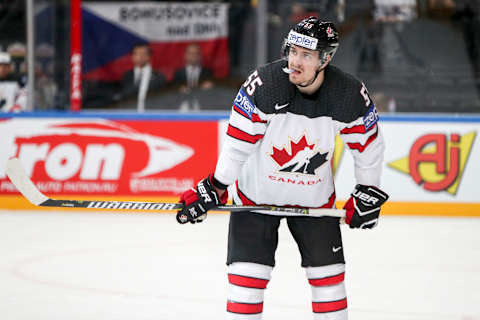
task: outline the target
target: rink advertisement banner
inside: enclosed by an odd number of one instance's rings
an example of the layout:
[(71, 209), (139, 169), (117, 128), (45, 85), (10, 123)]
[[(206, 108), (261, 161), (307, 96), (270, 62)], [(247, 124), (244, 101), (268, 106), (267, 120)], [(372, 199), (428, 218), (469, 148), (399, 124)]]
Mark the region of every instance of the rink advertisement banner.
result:
[[(480, 131), (480, 121), (476, 122), (468, 121), (464, 122), (456, 121), (451, 122), (427, 121), (395, 121), (395, 117), (383, 121), (380, 116), (380, 126), (386, 145), (382, 178), (382, 188), (391, 195), (390, 200), (395, 202), (458, 203), (480, 203), (478, 181), (480, 177), (480, 143), (478, 135)], [(331, 160), (335, 175), (335, 182), (338, 200), (343, 200), (347, 199), (355, 184), (354, 165), (350, 151), (346, 149), (341, 139), (337, 136), (335, 147), (335, 152)], [(225, 132), (228, 121), (221, 121), (220, 132)]]
[(175, 70), (184, 66), (184, 52), (187, 45), (191, 43), (199, 44), (202, 55), (202, 62), (205, 67), (212, 70), (216, 77), (224, 77), (229, 73), (228, 32), (228, 4), (213, 2), (108, 2), (84, 2), (82, 6), (83, 46), (83, 71), (85, 80), (99, 80), (108, 81), (121, 79), (124, 72), (133, 68), (131, 57), (132, 48), (137, 44), (148, 44), (152, 50), (152, 67), (157, 71), (161, 72), (170, 80)]
[[(439, 214), (443, 212), (447, 214), (480, 215), (480, 203), (478, 187), (478, 180), (480, 176), (480, 144), (478, 135), (480, 131), (480, 122), (464, 121), (441, 122), (437, 120), (432, 122), (384, 121), (381, 125), (386, 144), (382, 181), (382, 188), (391, 195), (389, 205), (396, 204), (399, 209), (414, 213)], [(339, 142), (338, 147), (336, 181), (339, 198), (346, 199), (353, 186), (353, 162), (352, 158)]]
[[(0, 143), (2, 150), (0, 157), (0, 193), (4, 195), (18, 193), (5, 174), (5, 162), (11, 156), (17, 156), (34, 182), (41, 191), (52, 196), (65, 194), (74, 195), (96, 195), (173, 197), (190, 188), (207, 173), (213, 171), (218, 154), (216, 140), (210, 138), (217, 136), (217, 121), (125, 121), (98, 119), (70, 119), (48, 118), (44, 119), (26, 118), (13, 118), (0, 121)], [(205, 148), (205, 141), (209, 141), (209, 148)]]
[[(480, 216), (480, 194), (478, 181), (480, 177), (480, 141), (478, 135), (480, 131), (480, 120), (468, 119), (462, 122), (459, 118), (442, 121), (433, 117), (427, 118), (423, 121), (406, 121), (399, 121), (392, 117), (384, 118), (380, 115), (380, 126), (386, 145), (382, 177), (381, 188), (389, 194), (390, 198), (382, 210), (383, 214), (419, 215)], [(337, 197), (337, 206), (341, 207), (352, 191), (355, 185), (354, 163), (350, 151), (346, 149), (341, 139), (337, 136), (335, 146), (335, 152), (331, 159), (334, 172)], [(226, 131), (228, 122), (224, 120), (219, 127), (221, 135)]]
[[(132, 199), (176, 201), (183, 190), (190, 188), (208, 173), (213, 171), (224, 139), (228, 121), (226, 117), (210, 118), (179, 116), (166, 119), (152, 115), (133, 119), (122, 117), (110, 120), (99, 117), (57, 118), (16, 117), (0, 119), (0, 202), (2, 207), (19, 208), (5, 204), (8, 199), (20, 199), (14, 187), (5, 175), (5, 161), (11, 156), (18, 156), (28, 173), (41, 191), (52, 197), (67, 195), (79, 199), (85, 198)], [(386, 145), (381, 188), (391, 196), (382, 210), (383, 214), (441, 215), (460, 216), (480, 216), (480, 204), (478, 186), (480, 175), (480, 121), (439, 120), (433, 117), (420, 121), (400, 121), (393, 117), (384, 118), (380, 115), (380, 126)], [(341, 207), (355, 185), (354, 165), (351, 154), (345, 147), (341, 139), (337, 137), (335, 152), (331, 159), (335, 174), (337, 206)]]

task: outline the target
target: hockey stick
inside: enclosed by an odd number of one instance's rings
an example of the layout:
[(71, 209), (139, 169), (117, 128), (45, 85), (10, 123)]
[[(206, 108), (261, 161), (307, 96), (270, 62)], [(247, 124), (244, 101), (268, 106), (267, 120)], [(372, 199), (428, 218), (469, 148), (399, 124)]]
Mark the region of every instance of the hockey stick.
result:
[[(15, 186), (29, 202), (37, 206), (51, 207), (101, 209), (120, 210), (132, 210), (171, 211), (183, 209), (183, 204), (179, 203), (146, 202), (126, 201), (110, 201), (88, 200), (62, 200), (52, 199), (46, 196), (41, 192), (38, 189), (27, 175), (18, 158), (12, 158), (7, 161), (6, 170), (7, 175)], [(338, 209), (318, 208), (303, 208), (289, 207), (267, 206), (224, 205), (213, 209), (220, 211), (253, 211), (264, 214), (280, 216), (303, 216), (318, 217), (325, 216), (345, 218), (345, 210)]]

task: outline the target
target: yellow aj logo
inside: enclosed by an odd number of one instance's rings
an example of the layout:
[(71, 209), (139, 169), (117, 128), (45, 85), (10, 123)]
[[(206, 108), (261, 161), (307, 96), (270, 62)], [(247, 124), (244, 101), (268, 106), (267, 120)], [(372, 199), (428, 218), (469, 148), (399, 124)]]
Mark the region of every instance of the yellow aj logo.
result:
[(414, 181), (419, 185), (423, 185), (424, 189), (430, 191), (446, 191), (454, 196), (458, 189), (476, 134), (474, 131), (461, 136), (454, 133), (449, 136), (442, 134), (429, 134), (419, 137), (412, 145), (408, 156), (393, 161), (387, 164), (391, 168), (411, 176)]
[(333, 155), (332, 160), (332, 168), (334, 177), (341, 161), (343, 155), (344, 149), (344, 145), (342, 140), (338, 134), (335, 139), (335, 146)]

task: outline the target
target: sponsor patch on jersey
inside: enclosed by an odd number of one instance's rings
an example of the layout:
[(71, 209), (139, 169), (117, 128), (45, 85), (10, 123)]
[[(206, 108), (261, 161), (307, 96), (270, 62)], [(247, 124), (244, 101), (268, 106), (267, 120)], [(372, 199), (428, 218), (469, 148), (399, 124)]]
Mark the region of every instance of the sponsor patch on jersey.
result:
[(287, 39), (287, 43), (290, 44), (296, 45), (309, 49), (314, 50), (317, 48), (317, 44), (318, 40), (315, 38), (295, 32), (296, 31), (290, 31)]
[(379, 116), (374, 104), (372, 103), (369, 109), (365, 115), (364, 114), (363, 120), (365, 131), (367, 131), (374, 126), (377, 122), (379, 118)]
[(234, 103), (234, 107), (237, 107), (237, 110), (241, 112), (246, 116), (251, 119), (256, 107), (255, 106), (251, 101), (247, 94), (243, 91), (243, 88), (241, 88), (235, 98)]

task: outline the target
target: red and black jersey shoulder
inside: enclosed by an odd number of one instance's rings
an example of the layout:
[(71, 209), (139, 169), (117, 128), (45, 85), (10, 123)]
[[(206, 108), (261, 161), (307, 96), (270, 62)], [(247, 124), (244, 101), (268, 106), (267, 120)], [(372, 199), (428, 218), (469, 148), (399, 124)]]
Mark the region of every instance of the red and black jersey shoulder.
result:
[(371, 104), (371, 100), (368, 96), (366, 89), (360, 80), (332, 65), (328, 65), (325, 69), (324, 74), (324, 81), (318, 90), (312, 95), (301, 94), (298, 90), (288, 111), (293, 113), (305, 115), (310, 118), (314, 118), (324, 116), (330, 117), (334, 120), (346, 123), (351, 122), (368, 113)]
[[(282, 69), (288, 66), (286, 60), (279, 60), (260, 67), (248, 77), (242, 88), (248, 92), (251, 96), (252, 101), (259, 110), (267, 114), (271, 114), (276, 113), (280, 110), (284, 111), (288, 109), (287, 107), (280, 108), (291, 102), (295, 94), (296, 88), (289, 80), (288, 75)], [(252, 89), (254, 84), (256, 89), (252, 90)]]
[(345, 72), (334, 66), (327, 66), (325, 74), (325, 80), (320, 90), (320, 91), (324, 91), (325, 99), (328, 103), (328, 113), (331, 115), (333, 119), (341, 122), (348, 123), (353, 121), (368, 114), (370, 110), (374, 109), (373, 101), (370, 97), (368, 91), (363, 83), (353, 76)]
[(317, 92), (312, 95), (302, 94), (295, 85), (290, 82), (287, 74), (283, 70), (287, 65), (287, 61), (279, 60), (259, 68), (248, 77), (242, 89), (246, 91), (257, 108), (266, 114), (283, 113), (288, 112), (314, 118), (322, 116), (327, 116), (342, 122), (350, 122), (366, 114), (373, 103), (365, 87), (358, 79), (334, 66), (330, 65), (325, 69), (325, 78), (324, 82)]

